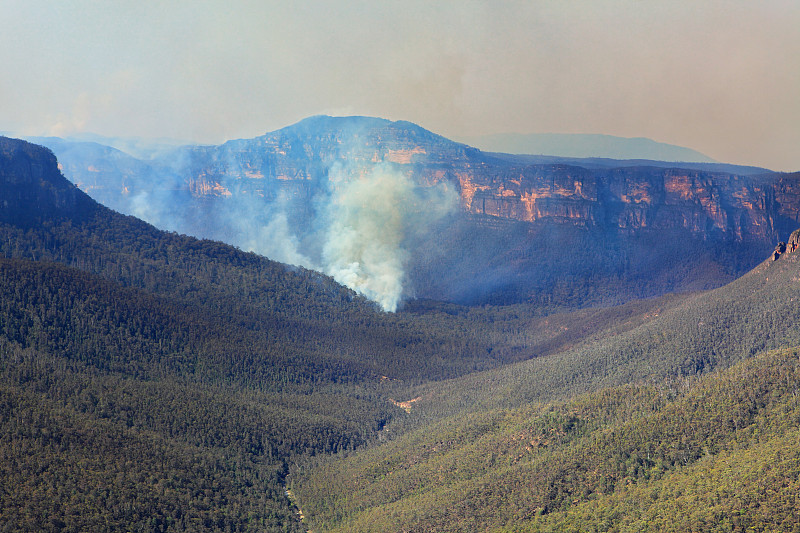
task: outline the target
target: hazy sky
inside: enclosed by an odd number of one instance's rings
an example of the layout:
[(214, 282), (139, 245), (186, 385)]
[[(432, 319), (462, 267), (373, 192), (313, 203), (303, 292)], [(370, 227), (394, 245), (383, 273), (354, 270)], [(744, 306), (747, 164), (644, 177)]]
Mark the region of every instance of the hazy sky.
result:
[(448, 137), (507, 132), (603, 133), (628, 137), (640, 136), (693, 148), (721, 161), (800, 171), (800, 0), (706, 0), (416, 1), (74, 0), (0, 0), (0, 130), (29, 134), (66, 135), (84, 131), (121, 136), (168, 137), (214, 143), (259, 135), (315, 114), (358, 114), (408, 120)]

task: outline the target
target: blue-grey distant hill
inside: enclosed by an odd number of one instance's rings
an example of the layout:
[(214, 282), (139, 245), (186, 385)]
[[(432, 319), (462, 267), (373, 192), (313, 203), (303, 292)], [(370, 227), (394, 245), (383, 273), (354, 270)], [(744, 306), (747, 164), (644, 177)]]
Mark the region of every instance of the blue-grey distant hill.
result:
[[(68, 142), (85, 144), (94, 143), (116, 149), (138, 159), (150, 160), (166, 156), (180, 146), (196, 144), (190, 141), (173, 139), (164, 137), (158, 138), (126, 137), (113, 137), (84, 132), (71, 135), (63, 140)], [(40, 138), (28, 138), (32, 142), (39, 142)]]
[(461, 138), (457, 140), (486, 151), (519, 154), (530, 154), (580, 158), (639, 159), (676, 162), (694, 162), (715, 163), (714, 159), (692, 149), (658, 142), (645, 138), (628, 138), (597, 134), (527, 134), (506, 133), (500, 134)]

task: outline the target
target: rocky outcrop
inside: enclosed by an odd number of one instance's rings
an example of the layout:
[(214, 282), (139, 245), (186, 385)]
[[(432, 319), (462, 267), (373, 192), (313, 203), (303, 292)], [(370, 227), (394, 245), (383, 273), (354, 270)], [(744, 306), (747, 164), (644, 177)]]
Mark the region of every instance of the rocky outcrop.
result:
[(789, 238), (788, 242), (779, 242), (772, 254), (772, 261), (776, 261), (785, 253), (791, 253), (796, 251), (800, 246), (800, 229), (795, 229), (792, 233)]
[(797, 229), (791, 234), (787, 243), (786, 244), (786, 251), (789, 253), (796, 251), (800, 245), (800, 229)]
[(771, 256), (772, 261), (775, 261), (779, 259), (782, 254), (786, 252), (786, 243), (784, 242), (780, 242), (775, 248)]

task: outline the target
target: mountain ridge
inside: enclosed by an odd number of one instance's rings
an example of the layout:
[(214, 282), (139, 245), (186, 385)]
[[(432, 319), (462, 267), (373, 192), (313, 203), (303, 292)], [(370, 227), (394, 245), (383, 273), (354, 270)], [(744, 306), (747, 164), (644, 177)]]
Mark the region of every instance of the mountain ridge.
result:
[[(392, 263), (393, 294), (382, 296), (373, 284), (371, 297), (389, 302), (389, 310), (414, 297), (447, 300), (462, 304), (532, 302), (558, 309), (583, 305), (612, 304), (634, 298), (719, 285), (748, 270), (797, 226), (800, 209), (800, 181), (797, 174), (778, 174), (755, 168), (703, 162), (684, 166), (646, 161), (582, 160), (487, 153), (450, 140), (411, 123), (368, 117), (314, 117), (252, 139), (232, 140), (222, 145), (178, 148), (168, 159), (144, 161), (107, 154), (82, 156), (63, 147), (65, 173), (100, 202), (168, 230), (223, 241), (283, 262), (323, 271), (354, 287), (365, 287), (382, 277), (376, 272)], [(366, 226), (349, 226), (367, 246), (391, 252), (391, 262), (368, 265), (364, 254), (336, 240), (343, 233), (333, 227), (360, 219), (355, 215), (345, 222), (343, 206), (361, 193), (372, 197), (360, 205), (376, 205), (370, 217), (396, 217), (396, 231), (377, 236)], [(585, 250), (587, 259), (567, 259), (546, 239), (555, 239), (567, 248)], [(617, 290), (618, 299), (610, 298), (599, 282), (587, 285), (592, 273)], [(648, 293), (641, 290), (647, 276), (665, 280)], [(388, 177), (391, 188), (368, 185), (374, 175)], [(646, 242), (662, 237), (662, 250), (647, 249)], [(581, 284), (582, 297), (559, 287)], [(696, 256), (695, 266), (685, 263), (680, 254)], [(669, 272), (684, 271), (683, 279)], [(342, 253), (332, 261), (331, 250)], [(399, 189), (406, 197), (392, 196)], [(379, 242), (390, 235), (392, 243)]]
[[(464, 304), (530, 302), (556, 310), (591, 305), (612, 305), (633, 298), (721, 285), (750, 268), (798, 225), (800, 180), (797, 175), (770, 173), (763, 169), (708, 163), (681, 166), (646, 161), (582, 160), (487, 153), (447, 139), (412, 123), (369, 117), (316, 116), (252, 139), (231, 140), (224, 144), (180, 148), (167, 159), (142, 161), (112, 153), (82, 156), (79, 149), (62, 148), (64, 173), (100, 202), (168, 230), (223, 241), (280, 261), (323, 271), (356, 288), (374, 284), (388, 263), (367, 265), (367, 255), (340, 246), (336, 224), (347, 224), (365, 245), (391, 252), (393, 293), (384, 295), (373, 285), (370, 294), (392, 308), (412, 298), (433, 298)], [(362, 193), (372, 196), (360, 204), (375, 206), (370, 217), (396, 217), (395, 231), (376, 236), (367, 226), (353, 225), (366, 211), (345, 221), (342, 207)], [(568, 258), (547, 241), (554, 239), (569, 249), (585, 251), (586, 259), (574, 254)], [(368, 185), (374, 175), (389, 177), (390, 188)], [(329, 252), (351, 250), (332, 261)], [(659, 238), (662, 250), (646, 245)], [(646, 278), (664, 280), (654, 284), (643, 283)], [(379, 242), (390, 235), (392, 243)], [(606, 287), (615, 287), (613, 298)]]
[(572, 158), (594, 158), (659, 160), (677, 163), (693, 162), (698, 163), (718, 163), (717, 161), (699, 152), (685, 147), (658, 142), (644, 137), (624, 137), (602, 134), (569, 134), (547, 133), (524, 134), (514, 133), (501, 133), (499, 134), (460, 138), (461, 141), (486, 151), (519, 154), (535, 154), (557, 156)]
[(14, 221), (24, 221), (31, 224), (38, 219), (42, 211), (48, 211), (60, 214), (74, 212), (79, 204), (89, 210), (93, 201), (81, 193), (75, 185), (66, 180), (61, 181), (52, 179), (53, 173), (58, 172), (56, 156), (49, 149), (23, 141), (0, 136), (0, 187), (4, 192), (0, 208), (0, 220), (9, 222)]

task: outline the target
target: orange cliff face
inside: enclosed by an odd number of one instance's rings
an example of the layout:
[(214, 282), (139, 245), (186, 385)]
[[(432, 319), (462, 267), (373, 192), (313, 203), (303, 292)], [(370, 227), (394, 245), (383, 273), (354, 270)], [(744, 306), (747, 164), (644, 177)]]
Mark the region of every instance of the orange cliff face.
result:
[(688, 230), (699, 238), (741, 242), (757, 240), (774, 242), (800, 224), (800, 181), (796, 175), (770, 175), (751, 177), (704, 170), (690, 170), (663, 166), (581, 166), (581, 160), (540, 163), (535, 157), (485, 153), (439, 136), (411, 124), (373, 119), (321, 119), (249, 140), (233, 141), (217, 147), (194, 149), (191, 155), (191, 170), (186, 182), (192, 195), (225, 199), (253, 195), (269, 201), (280, 198), (308, 204), (331, 189), (331, 184), (341, 180), (364, 179), (376, 165), (388, 165), (410, 177), (423, 187), (447, 182), (458, 191), (463, 212), (479, 216), (488, 223), (493, 219), (537, 223), (551, 223), (625, 233), (670, 229)]
[(315, 187), (325, 189), (327, 180), (364, 178), (376, 164), (391, 164), (424, 187), (445, 181), (458, 188), (462, 210), (471, 214), (532, 223), (547, 222), (631, 233), (643, 230), (684, 229), (704, 238), (712, 236), (739, 242), (751, 240), (776, 240), (781, 229), (776, 224), (776, 215), (800, 223), (800, 186), (792, 179), (764, 182), (741, 176), (700, 171), (651, 167), (632, 167), (605, 169), (589, 169), (562, 164), (536, 165), (498, 165), (479, 160), (464, 151), (441, 151), (410, 138), (389, 143), (372, 140), (363, 144), (333, 140), (333, 149), (323, 152), (310, 143), (300, 145), (301, 161), (291, 156), (299, 150), (284, 143), (268, 143), (257, 156), (243, 151), (233, 166), (209, 166), (189, 182), (192, 195), (226, 197), (243, 193), (275, 198), (280, 195), (301, 201), (311, 196)]
[(597, 201), (595, 180), (581, 169), (527, 168), (515, 175), (504, 177), (486, 179), (469, 173), (459, 173), (458, 182), (461, 189), (462, 205), (470, 213), (532, 222), (543, 219), (549, 219), (560, 222), (572, 222), (578, 225), (590, 225), (594, 223), (595, 209)]
[(739, 176), (682, 170), (647, 167), (601, 170), (590, 170), (574, 167), (554, 165), (536, 165), (521, 170), (511, 176), (495, 175), (466, 171), (457, 174), (463, 208), (470, 213), (529, 222), (547, 221), (630, 232), (646, 229), (685, 229), (704, 236), (713, 234), (735, 241), (776, 239), (775, 212), (800, 222), (800, 187), (796, 180), (784, 180), (775, 186)]

